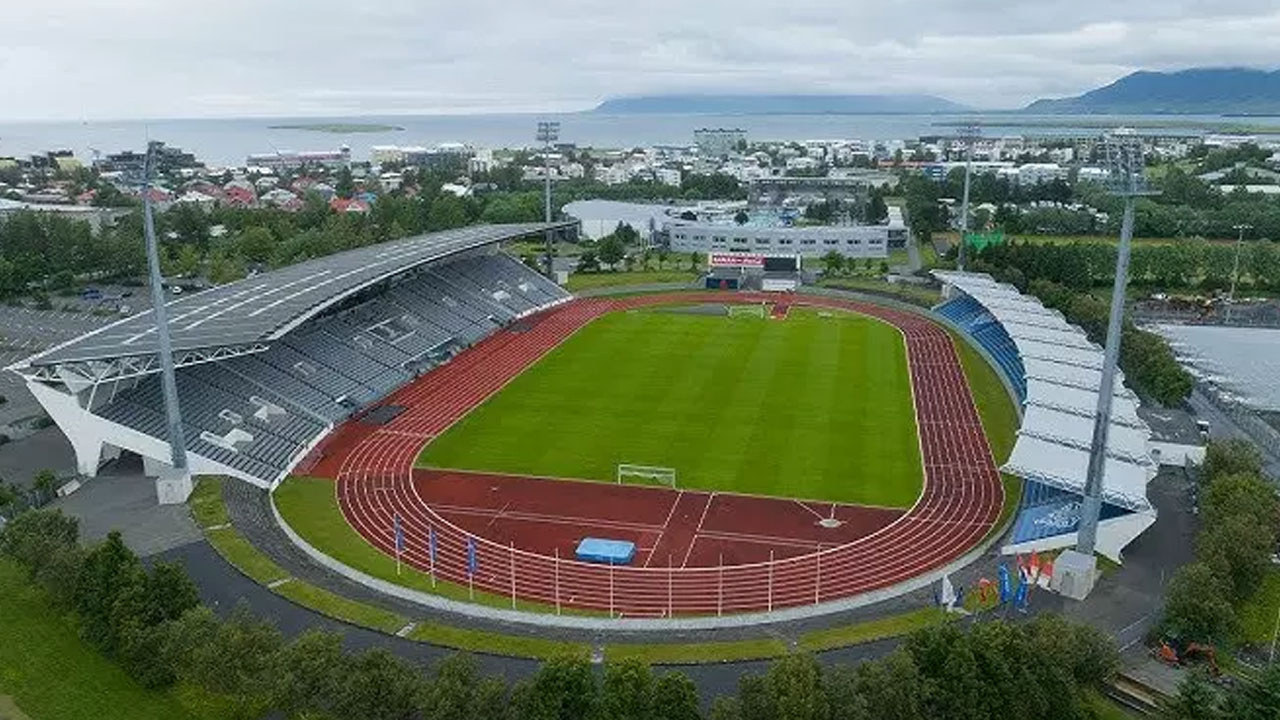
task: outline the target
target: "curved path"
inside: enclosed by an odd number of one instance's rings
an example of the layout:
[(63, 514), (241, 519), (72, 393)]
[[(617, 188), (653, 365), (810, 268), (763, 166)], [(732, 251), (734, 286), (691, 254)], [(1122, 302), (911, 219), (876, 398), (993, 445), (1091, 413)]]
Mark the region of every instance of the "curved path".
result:
[[(921, 315), (869, 303), (817, 296), (796, 296), (791, 303), (852, 311), (884, 320), (898, 328), (905, 338), (925, 475), (922, 493), (910, 510), (886, 527), (847, 544), (777, 561), (715, 568), (613, 567), (577, 562), (519, 550), (468, 534), (441, 517), (416, 494), (412, 467), (422, 447), (585, 324), (605, 313), (639, 306), (675, 302), (760, 302), (775, 297), (746, 293), (681, 293), (613, 299), (578, 299), (541, 313), (493, 335), (383, 401), (407, 408), (390, 423), (378, 427), (350, 421), (330, 436), (312, 473), (335, 477), (339, 503), (347, 520), (371, 543), (394, 555), (393, 517), (400, 517), (404, 535), (403, 562), (423, 570), (430, 569), (429, 531), (434, 530), (436, 541), (435, 571), (440, 578), (488, 592), (534, 602), (614, 611), (630, 617), (759, 611), (831, 601), (885, 588), (944, 566), (977, 544), (995, 524), (1003, 502), (1003, 488), (953, 343), (944, 329)], [(473, 547), (478, 571), (468, 578), (468, 544)]]

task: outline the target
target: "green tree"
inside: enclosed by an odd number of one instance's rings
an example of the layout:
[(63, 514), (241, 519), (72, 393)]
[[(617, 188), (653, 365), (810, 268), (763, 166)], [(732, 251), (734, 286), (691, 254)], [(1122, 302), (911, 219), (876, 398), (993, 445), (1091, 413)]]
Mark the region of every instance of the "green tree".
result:
[(1225, 716), (1234, 720), (1273, 720), (1280, 717), (1280, 665), (1271, 664), (1257, 677), (1251, 681), (1243, 682), (1227, 699)]
[(653, 708), (654, 679), (649, 666), (637, 660), (631, 659), (607, 664), (604, 670), (601, 686), (598, 711), (599, 717), (611, 720), (650, 720), (653, 716)]
[(579, 272), (597, 272), (600, 268), (599, 263), (595, 251), (590, 249), (584, 249), (579, 256), (576, 270)]
[(1224, 518), (1216, 524), (1204, 527), (1198, 537), (1197, 547), (1198, 557), (1212, 569), (1215, 575), (1225, 581), (1230, 597), (1243, 599), (1252, 595), (1261, 582), (1270, 565), (1270, 557), (1275, 547), (1276, 537), (1273, 519), (1269, 524), (1260, 524), (1250, 515), (1238, 515)]
[(1219, 720), (1223, 717), (1220, 694), (1203, 671), (1197, 668), (1190, 671), (1178, 684), (1178, 693), (1165, 710), (1163, 717), (1167, 720)]
[(111, 531), (103, 542), (91, 549), (86, 555), (77, 581), (75, 603), (81, 622), (81, 635), (92, 644), (107, 653), (114, 652), (116, 636), (112, 620), (113, 612), (116, 602), (124, 592), (140, 581), (142, 570), (137, 556), (125, 546), (119, 531)]
[(824, 254), (821, 259), (823, 265), (825, 274), (833, 277), (841, 273), (844, 268), (844, 256), (833, 250)]
[(1171, 578), (1166, 591), (1166, 603), (1161, 627), (1164, 632), (1187, 641), (1214, 642), (1227, 638), (1236, 621), (1234, 612), (1225, 596), (1226, 591), (1221, 580), (1208, 565), (1202, 562), (1193, 562), (1178, 569)]
[(1262, 470), (1262, 459), (1260, 451), (1248, 440), (1236, 438), (1221, 440), (1214, 440), (1207, 445), (1205, 459), (1202, 465), (1203, 477), (1210, 483), (1219, 476), (1230, 474), (1260, 475)]
[(355, 185), (353, 175), (349, 167), (341, 167), (335, 177), (334, 189), (337, 196), (341, 198), (348, 199), (352, 198), (355, 193)]
[(624, 257), (625, 251), (622, 242), (618, 239), (616, 235), (611, 234), (601, 239), (597, 245), (598, 256), (601, 263), (612, 268)]
[(33, 488), (46, 497), (52, 497), (56, 490), (57, 479), (55, 474), (50, 469), (42, 469), (34, 475), (32, 483)]
[(9, 510), (16, 502), (18, 498), (18, 494), (15, 487), (0, 480), (0, 515), (7, 515)]
[(476, 659), (468, 654), (458, 653), (448, 657), (436, 664), (422, 696), (422, 720), (469, 720), (473, 718), (502, 717), (505, 711), (506, 699), (506, 685), (497, 679), (481, 677)]
[(701, 258), (699, 252), (690, 252), (688, 257), (689, 261), (689, 272), (696, 272), (698, 268), (698, 264)]
[(317, 714), (332, 716), (338, 703), (342, 678), (346, 671), (346, 659), (342, 647), (342, 636), (337, 633), (310, 629), (292, 641), (278, 653), (270, 680), (272, 705), (289, 717)]
[(414, 716), (423, 690), (423, 680), (417, 671), (383, 648), (374, 648), (349, 659), (341, 680), (334, 715), (341, 718), (361, 718), (367, 720), (406, 720)]
[(738, 225), (745, 225), (750, 219), (748, 214), (743, 210), (739, 210), (734, 217), (735, 223)]
[(256, 263), (265, 263), (270, 257), (276, 241), (270, 230), (261, 226), (255, 226), (246, 229), (238, 235), (236, 242), (236, 248), (239, 254), (249, 261)]
[(45, 509), (24, 512), (5, 525), (0, 531), (0, 553), (13, 559), (27, 569), (30, 577), (35, 578), (41, 571), (45, 562), (62, 550), (77, 547), (78, 536), (78, 519), (63, 514), (60, 509), (52, 510)]
[(574, 656), (561, 656), (545, 661), (526, 686), (514, 693), (512, 705), (516, 716), (528, 720), (585, 720), (594, 716), (598, 702), (598, 688), (588, 658)]
[(657, 677), (653, 690), (652, 720), (699, 720), (700, 716), (699, 701), (696, 688), (688, 675), (676, 672), (667, 672)]

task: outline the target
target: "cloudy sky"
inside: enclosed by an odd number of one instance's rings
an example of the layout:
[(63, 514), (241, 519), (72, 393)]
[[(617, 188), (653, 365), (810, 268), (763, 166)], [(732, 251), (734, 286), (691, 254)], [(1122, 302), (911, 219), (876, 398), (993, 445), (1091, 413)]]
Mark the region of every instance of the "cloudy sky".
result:
[(769, 2), (752, 0), (338, 0), (0, 0), (0, 120), (572, 110), (588, 107), (607, 97), (662, 92), (928, 92), (982, 108), (1014, 108), (1038, 97), (1076, 94), (1135, 70), (1237, 65), (1274, 69), (1280, 61), (1280, 7), (1275, 0), (800, 0)]

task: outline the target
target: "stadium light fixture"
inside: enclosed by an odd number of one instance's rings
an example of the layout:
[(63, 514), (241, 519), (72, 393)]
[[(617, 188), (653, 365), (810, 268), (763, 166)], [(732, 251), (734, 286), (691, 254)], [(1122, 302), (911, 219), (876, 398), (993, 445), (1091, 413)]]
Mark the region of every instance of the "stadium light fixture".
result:
[(1137, 197), (1159, 194), (1147, 186), (1143, 172), (1143, 156), (1142, 139), (1131, 130), (1117, 130), (1106, 137), (1105, 149), (1110, 176), (1109, 193), (1124, 198), (1124, 207), (1101, 376), (1077, 538), (1076, 552), (1092, 560), (1095, 552), (1108, 438), (1122, 330), (1126, 287), (1134, 220), (1134, 206)]
[(144, 161), (142, 184), (144, 231), (152, 302), (157, 334), (162, 386), (168, 430), (171, 462), (175, 472), (184, 477), (187, 473), (187, 461), (185, 449), (185, 440), (178, 401), (172, 348), (154, 224), (151, 196), (153, 174), (155, 167), (157, 153), (162, 144), (155, 141), (149, 141)]
[[(550, 157), (552, 146), (559, 138), (560, 123), (556, 121), (538, 121), (535, 140), (543, 144), (544, 174), (544, 221), (548, 224), (552, 222)], [(546, 272), (548, 277), (554, 279), (553, 259), (555, 254), (554, 247), (554, 232), (550, 228), (546, 232)]]

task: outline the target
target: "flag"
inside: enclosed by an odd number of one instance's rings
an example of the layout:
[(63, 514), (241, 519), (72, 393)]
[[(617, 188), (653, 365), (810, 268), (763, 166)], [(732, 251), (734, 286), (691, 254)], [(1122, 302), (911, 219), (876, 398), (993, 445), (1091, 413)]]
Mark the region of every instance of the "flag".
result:
[(999, 579), (998, 577), (999, 587), (999, 599), (1001, 604), (1007, 603), (1011, 597), (1010, 573), (1007, 564), (1001, 564), (998, 569)]
[(475, 576), (478, 566), (475, 543), (474, 538), (467, 537), (467, 570), (469, 576)]
[(437, 544), (436, 534), (433, 527), (429, 529), (429, 557), (431, 565), (434, 566), (436, 560)]
[(989, 579), (984, 577), (979, 579), (978, 584), (980, 601), (985, 603), (990, 590), (993, 584)]
[(938, 604), (948, 610), (952, 608), (956, 600), (956, 594), (953, 586), (948, 576), (944, 574), (941, 580), (938, 598)]
[(1053, 574), (1053, 560), (1048, 558), (1043, 561), (1040, 572), (1038, 583), (1042, 588), (1048, 589), (1050, 586)]
[(1025, 612), (1027, 608), (1030, 583), (1024, 580), (1018, 585), (1014, 600), (1014, 604), (1017, 609)]
[(405, 547), (405, 538), (401, 521), (398, 514), (393, 517), (395, 550), (398, 554), (403, 552)]
[(1040, 559), (1037, 552), (1033, 551), (1030, 557), (1029, 570), (1033, 582), (1038, 578), (1041, 567)]

